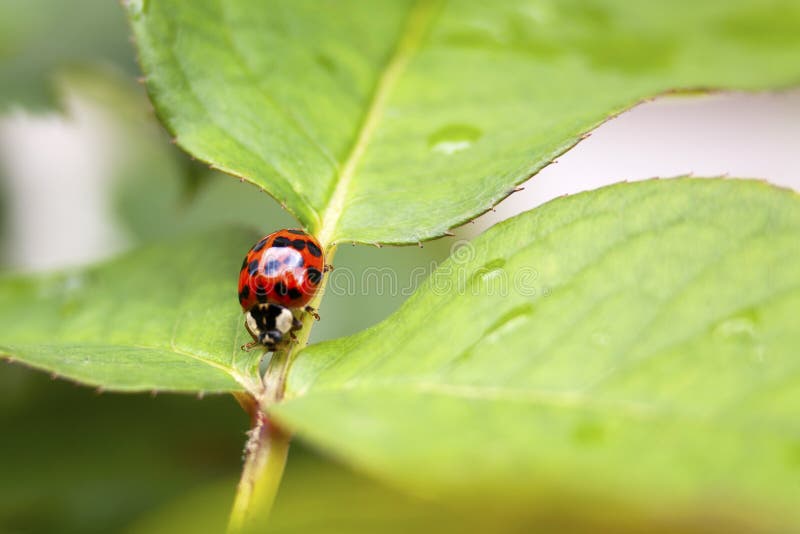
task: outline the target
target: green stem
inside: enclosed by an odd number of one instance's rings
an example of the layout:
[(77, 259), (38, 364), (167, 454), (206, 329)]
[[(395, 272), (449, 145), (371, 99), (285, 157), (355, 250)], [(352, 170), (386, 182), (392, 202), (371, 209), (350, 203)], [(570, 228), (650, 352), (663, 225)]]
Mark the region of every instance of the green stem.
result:
[[(313, 317), (306, 313), (302, 320), (304, 325), (297, 335), (297, 339), (288, 348), (273, 353), (263, 380), (263, 386), (259, 392), (237, 394), (236, 399), (251, 416), (252, 424), (245, 450), (245, 463), (230, 516), (228, 530), (230, 534), (262, 530), (267, 520), (280, 484), (287, 458), (291, 435), (271, 421), (268, 415), (270, 407), (282, 399), (290, 366), (297, 354), (308, 343)], [(326, 275), (311, 305), (317, 308), (322, 298), (327, 280)], [(331, 262), (336, 248), (332, 245), (326, 249), (326, 259)]]
[(268, 517), (280, 484), (288, 453), (290, 438), (289, 434), (272, 424), (262, 411), (256, 410), (253, 419), (253, 427), (250, 431), (246, 447), (246, 459), (228, 524), (228, 532), (232, 534), (255, 531), (259, 525), (263, 525)]
[[(285, 349), (274, 353), (262, 384), (258, 391), (237, 395), (237, 399), (251, 415), (253, 423), (246, 449), (246, 459), (230, 518), (228, 532), (235, 533), (250, 531), (266, 520), (279, 487), (287, 457), (290, 437), (289, 433), (277, 427), (268, 417), (271, 406), (283, 399), (289, 368), (299, 352), (307, 345), (313, 320), (307, 312), (302, 319), (303, 326), (298, 332), (296, 341)], [(403, 35), (379, 79), (358, 135), (343, 165), (338, 182), (314, 229), (325, 252), (326, 263), (332, 263), (336, 247), (334, 240), (335, 232), (346, 205), (346, 195), (350, 188), (350, 183), (372, 137), (387, 103), (390, 92), (421, 42), (439, 3), (425, 0), (418, 0), (408, 17)], [(325, 276), (316, 295), (309, 304), (318, 309), (329, 276)]]

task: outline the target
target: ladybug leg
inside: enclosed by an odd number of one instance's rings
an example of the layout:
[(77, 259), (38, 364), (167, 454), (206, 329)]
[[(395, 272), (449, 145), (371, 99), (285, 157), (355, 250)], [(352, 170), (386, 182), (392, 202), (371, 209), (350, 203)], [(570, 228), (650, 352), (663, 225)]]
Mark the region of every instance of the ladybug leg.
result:
[(306, 312), (310, 314), (318, 321), (320, 320), (320, 317), (315, 308), (314, 308), (310, 306), (306, 306), (304, 309)]
[(297, 338), (295, 334), (295, 331), (299, 330), (302, 328), (303, 324), (298, 318), (294, 317), (292, 319), (292, 325), (290, 329), (289, 334), (292, 340), (296, 340)]
[(325, 264), (323, 268), (323, 272), (326, 273), (334, 270), (334, 266), (331, 264)]
[(255, 341), (252, 341), (248, 343), (241, 346), (240, 349), (244, 351), (249, 352), (255, 347), (260, 344), (261, 343), (259, 343)]

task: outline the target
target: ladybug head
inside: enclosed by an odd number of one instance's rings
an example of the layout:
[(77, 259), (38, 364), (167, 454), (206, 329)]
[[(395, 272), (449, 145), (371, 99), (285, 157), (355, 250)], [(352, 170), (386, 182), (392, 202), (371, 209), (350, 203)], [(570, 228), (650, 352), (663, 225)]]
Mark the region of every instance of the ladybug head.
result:
[(263, 345), (272, 352), (283, 341), (288, 333), (300, 327), (300, 323), (288, 308), (280, 305), (268, 303), (270, 304), (258, 304), (252, 307), (246, 314), (245, 325), (255, 343)]

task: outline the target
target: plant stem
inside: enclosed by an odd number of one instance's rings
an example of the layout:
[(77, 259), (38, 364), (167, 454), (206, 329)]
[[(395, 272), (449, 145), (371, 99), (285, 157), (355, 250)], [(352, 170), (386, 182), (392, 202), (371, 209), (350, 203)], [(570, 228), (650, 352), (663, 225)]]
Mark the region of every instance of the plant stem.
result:
[(232, 534), (253, 531), (259, 525), (265, 522), (270, 512), (281, 481), (288, 453), (290, 436), (269, 421), (268, 416), (256, 408), (253, 427), (248, 433), (249, 437), (245, 449), (246, 459), (228, 524), (228, 532)]
[[(303, 326), (297, 335), (297, 339), (288, 347), (273, 354), (263, 378), (263, 386), (259, 392), (235, 394), (236, 399), (251, 416), (251, 428), (245, 450), (245, 463), (229, 519), (228, 530), (230, 534), (262, 530), (270, 512), (280, 484), (287, 458), (291, 435), (269, 419), (268, 409), (283, 398), (289, 369), (298, 352), (305, 347), (309, 339), (313, 318), (308, 312), (303, 316)], [(323, 295), (328, 276), (326, 274), (311, 305), (318, 308)], [(331, 262), (336, 248), (332, 244), (326, 251), (326, 260)]]

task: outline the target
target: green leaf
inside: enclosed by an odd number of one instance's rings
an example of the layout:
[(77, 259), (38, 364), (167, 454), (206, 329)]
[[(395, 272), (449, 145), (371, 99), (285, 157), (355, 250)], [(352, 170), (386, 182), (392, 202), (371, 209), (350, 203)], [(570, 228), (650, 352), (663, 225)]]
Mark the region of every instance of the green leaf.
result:
[(554, 201), (495, 226), (470, 245), (458, 250), (398, 312), (377, 326), (353, 336), (312, 346), (299, 353), (287, 383), (287, 402), (273, 408), (278, 419), (308, 440), (391, 482), (425, 493), (496, 493), (523, 500), (539, 495), (607, 500), (670, 514), (724, 509), (743, 515), (775, 512), (779, 522), (798, 521), (796, 500), (800, 486), (800, 359), (796, 356), (800, 340), (800, 199), (797, 194), (754, 181), (677, 179), (618, 185)]
[(135, 69), (132, 47), (128, 40), (124, 17), (114, 3), (103, 0), (75, 0), (68, 2), (54, 2), (47, 0), (4, 0), (0, 5), (0, 112), (19, 104), (34, 108), (44, 108), (53, 104), (54, 94), (50, 76), (66, 65), (102, 62), (113, 63), (129, 72)]
[(159, 115), (182, 147), (198, 158), (266, 189), (327, 243), (345, 241), (406, 243), (434, 237), (486, 210), (604, 120), (644, 99), (667, 91), (725, 88), (750, 90), (786, 86), (800, 80), (800, 6), (795, 0), (706, 2), (629, 2), (624, 0), (479, 2), (474, 1), (300, 2), (241, 0), (157, 1), (129, 0), (127, 4), (149, 90)]
[(236, 278), (242, 257), (258, 236), (246, 231), (218, 231), (141, 248), (101, 266), (57, 275), (7, 277), (0, 279), (0, 324), (4, 325), (0, 339), (0, 352), (21, 362), (81, 382), (121, 391), (161, 390), (214, 392), (239, 390), (255, 381), (260, 351), (245, 353), (238, 348), (248, 340), (236, 297)]

